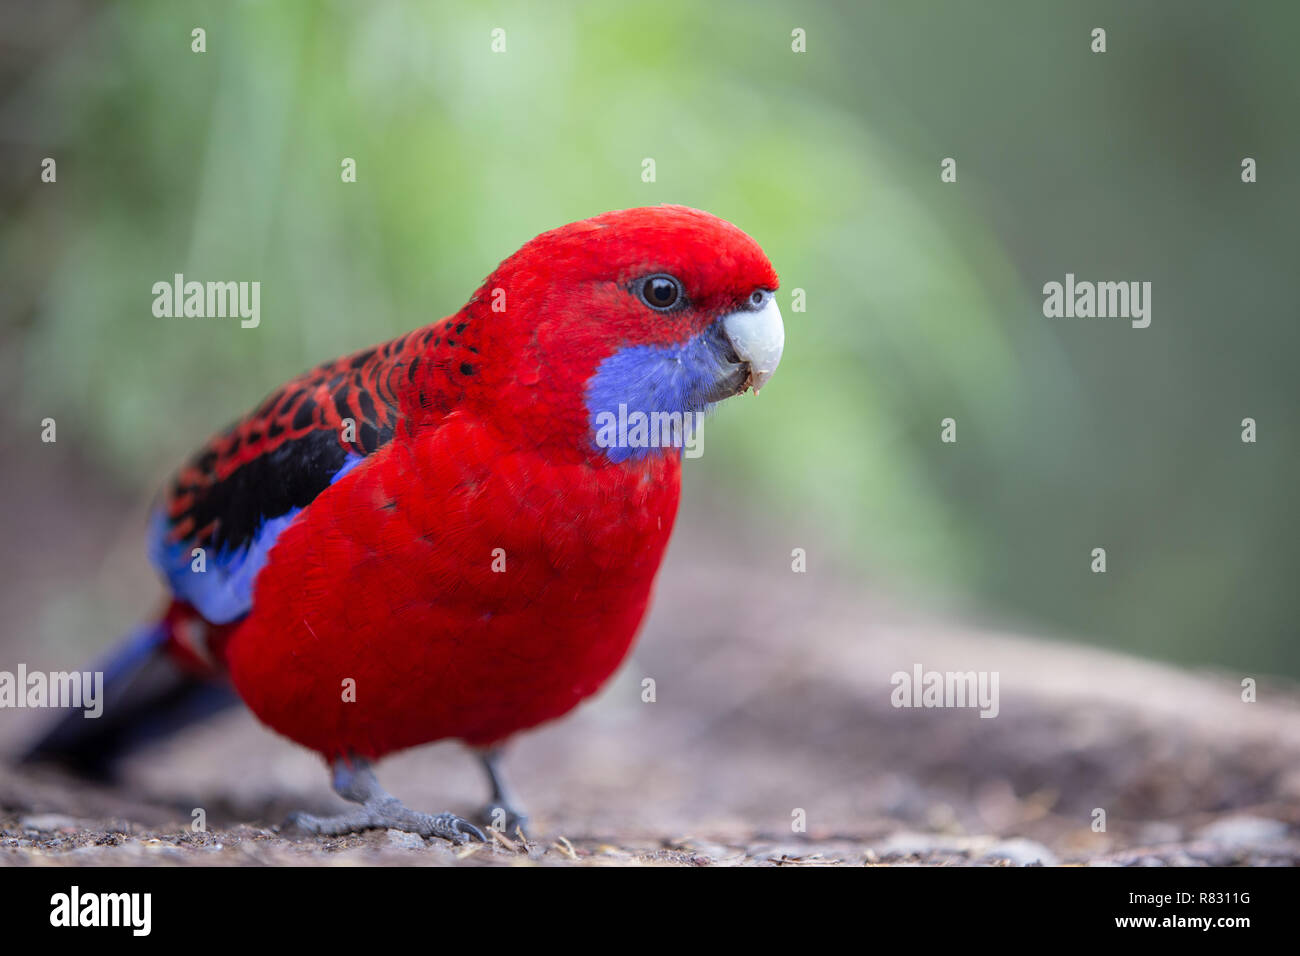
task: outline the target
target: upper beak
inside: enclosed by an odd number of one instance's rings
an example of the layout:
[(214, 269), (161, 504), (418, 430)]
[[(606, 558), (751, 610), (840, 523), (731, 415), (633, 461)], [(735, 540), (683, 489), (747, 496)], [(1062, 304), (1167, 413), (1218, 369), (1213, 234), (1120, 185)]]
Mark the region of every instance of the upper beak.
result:
[(782, 318), (774, 296), (759, 310), (740, 310), (726, 315), (721, 322), (723, 331), (737, 356), (748, 368), (748, 377), (739, 389), (742, 393), (747, 387), (752, 387), (756, 395), (773, 375), (781, 359), (784, 343), (784, 330)]

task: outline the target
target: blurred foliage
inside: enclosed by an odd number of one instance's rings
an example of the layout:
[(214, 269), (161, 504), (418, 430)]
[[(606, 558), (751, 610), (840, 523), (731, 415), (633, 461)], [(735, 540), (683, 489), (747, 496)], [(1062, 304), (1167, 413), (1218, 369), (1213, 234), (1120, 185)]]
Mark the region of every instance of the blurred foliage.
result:
[[(702, 207), (735, 222), (762, 242), (782, 276), (789, 351), (769, 391), (720, 411), (690, 481), (713, 483), (790, 522), (803, 545), (828, 542), (871, 572), (928, 595), (964, 598), (1030, 625), (1183, 661), (1299, 674), (1295, 409), (1298, 73), (1292, 48), (1300, 13), (1295, 3), (909, 4), (680, 3), (129, 3), (45, 6), (26, 33), (9, 32), (10, 67), (0, 117), (8, 172), (0, 246), (6, 413), (25, 435), (46, 414), (115, 482), (154, 487), (179, 457), (289, 374), (453, 312), (497, 262), (539, 231), (609, 209), (671, 201)], [(1045, 320), (1040, 287), (1068, 272), (1083, 278), (1153, 282), (1153, 325), (1144, 331), (1113, 320)], [(151, 285), (173, 275), (262, 281), (262, 324), (153, 318)], [(58, 186), (36, 182), (43, 156), (58, 158)], [(1089, 552), (1106, 546), (1110, 572), (1089, 574)], [(1259, 444), (1239, 442), (1242, 417), (1259, 420)], [(1259, 184), (1239, 182), (1244, 155), (1259, 160)], [(958, 183), (940, 184), (939, 160), (957, 158)], [(1089, 30), (1107, 28), (1109, 52), (1089, 52)], [(939, 443), (939, 421), (957, 419), (958, 444)], [(359, 183), (340, 183), (341, 158), (357, 159)], [(192, 27), (206, 28), (208, 53), (190, 52)], [(807, 290), (807, 312), (791, 313), (789, 289)], [(792, 28), (807, 30), (807, 54), (790, 52)], [(506, 29), (507, 53), (490, 52), (492, 28)], [(658, 182), (641, 182), (642, 158), (656, 159)]]

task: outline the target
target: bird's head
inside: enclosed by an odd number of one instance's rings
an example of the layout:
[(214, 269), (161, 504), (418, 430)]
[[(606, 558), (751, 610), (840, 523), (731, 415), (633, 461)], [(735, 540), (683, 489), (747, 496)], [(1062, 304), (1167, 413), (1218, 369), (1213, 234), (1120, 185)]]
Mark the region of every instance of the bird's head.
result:
[(776, 370), (784, 345), (784, 326), (774, 297), (778, 275), (759, 245), (735, 225), (702, 211), (679, 206), (661, 206), (612, 212), (543, 233), (501, 264), (465, 309), (481, 327), (484, 384), (511, 391), (520, 426), (535, 429), (541, 439), (574, 442), (614, 462), (662, 453), (663, 447), (631, 447), (598, 441), (601, 423), (611, 416), (666, 414), (692, 417), (724, 399), (765, 385)]

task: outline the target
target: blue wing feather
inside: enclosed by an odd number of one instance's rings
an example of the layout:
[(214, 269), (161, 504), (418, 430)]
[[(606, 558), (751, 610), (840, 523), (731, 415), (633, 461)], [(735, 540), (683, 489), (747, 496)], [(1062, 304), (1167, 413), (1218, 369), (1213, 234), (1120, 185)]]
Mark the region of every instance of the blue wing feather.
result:
[[(224, 547), (213, 553), (203, 552), (202, 562), (197, 562), (196, 548), (191, 540), (169, 541), (169, 522), (161, 507), (152, 516), (149, 536), (150, 558), (162, 574), (174, 595), (195, 607), (205, 619), (215, 624), (230, 623), (247, 614), (251, 607), (254, 581), (266, 563), (271, 549), (281, 533), (304, 508), (295, 507), (283, 514), (263, 519), (249, 539), (237, 545)], [(336, 482), (364, 460), (363, 456), (350, 453), (328, 483)]]

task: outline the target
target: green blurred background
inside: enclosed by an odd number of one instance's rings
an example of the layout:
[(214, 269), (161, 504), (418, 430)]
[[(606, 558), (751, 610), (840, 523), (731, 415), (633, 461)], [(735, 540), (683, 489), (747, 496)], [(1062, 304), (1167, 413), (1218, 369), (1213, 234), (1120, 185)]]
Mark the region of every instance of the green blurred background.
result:
[[(2, 415), (12, 461), (79, 469), (109, 488), (152, 491), (181, 456), (292, 373), (455, 311), (496, 263), (538, 232), (609, 209), (674, 201), (703, 208), (739, 224), (762, 244), (781, 274), (788, 340), (784, 366), (762, 398), (720, 411), (687, 481), (788, 519), (793, 544), (825, 544), (839, 571), (940, 604), (1173, 661), (1300, 676), (1295, 431), (1300, 130), (1297, 3), (737, 3), (7, 3), (2, 18), (0, 305)], [(235, 320), (155, 319), (150, 286), (179, 272), (190, 278), (262, 281), (262, 326), (242, 331)], [(1151, 281), (1153, 324), (1043, 318), (1041, 286), (1070, 272), (1082, 279)], [(58, 455), (38, 443), (42, 417), (59, 420)], [(37, 542), (8, 537), (0, 547), (15, 566)], [(1109, 573), (1089, 573), (1092, 548), (1107, 548)], [(39, 182), (42, 157), (57, 158), (58, 184)], [(1259, 443), (1242, 444), (1240, 420), (1258, 420)], [(1244, 156), (1258, 160), (1258, 184), (1240, 182)], [(944, 417), (957, 419), (958, 443), (938, 441)], [(342, 158), (357, 159), (358, 183), (340, 182)], [(942, 158), (957, 159), (958, 182), (940, 183)], [(1090, 52), (1090, 30), (1107, 29), (1107, 53)], [(207, 53), (190, 52), (192, 28), (206, 29)], [(790, 311), (792, 288), (806, 289), (807, 312)], [(793, 28), (806, 30), (807, 53), (791, 52)], [(641, 182), (643, 158), (656, 159), (657, 182)], [(506, 53), (489, 49), (496, 27), (506, 30)]]

